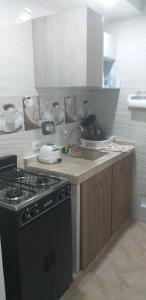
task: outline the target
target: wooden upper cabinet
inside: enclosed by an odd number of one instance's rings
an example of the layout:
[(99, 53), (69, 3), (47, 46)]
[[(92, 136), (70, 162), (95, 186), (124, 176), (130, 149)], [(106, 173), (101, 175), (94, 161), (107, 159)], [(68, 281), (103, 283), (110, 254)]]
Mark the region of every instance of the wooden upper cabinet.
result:
[(81, 269), (84, 269), (92, 260), (99, 252), (102, 248), (109, 240), (111, 236), (111, 196), (112, 174), (112, 168), (110, 168), (82, 183), (81, 188), (81, 256), (80, 254), (81, 262)]
[(56, 38), (57, 32), (56, 15), (50, 15), (52, 16), (47, 16), (35, 19), (32, 21), (33, 27), (33, 39), (34, 57), (35, 75), (35, 79), (36, 87), (40, 88), (47, 87), (56, 87), (57, 85), (57, 67)]
[(126, 220), (130, 217), (131, 196), (132, 186), (131, 188), (132, 182), (132, 169), (133, 153), (125, 158), (118, 162), (113, 166), (113, 174), (112, 205), (112, 234), (114, 234)]
[(80, 9), (75, 9), (54, 15), (43, 17), (33, 20), (33, 30), (34, 52), (36, 87), (40, 88), (47, 87), (100, 87), (102, 80), (103, 45), (103, 30), (102, 17), (95, 11), (89, 8), (78, 8)]

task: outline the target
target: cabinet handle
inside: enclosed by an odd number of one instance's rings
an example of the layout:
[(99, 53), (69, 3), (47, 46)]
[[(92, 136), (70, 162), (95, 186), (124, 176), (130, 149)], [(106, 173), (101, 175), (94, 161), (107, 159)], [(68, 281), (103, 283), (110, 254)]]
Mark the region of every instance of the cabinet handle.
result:
[(50, 261), (49, 257), (46, 257), (43, 264), (43, 271), (47, 273), (48, 272), (50, 271)]
[(102, 186), (102, 182), (100, 180), (97, 184), (96, 182), (96, 188), (100, 188), (98, 187)]
[(55, 266), (56, 262), (56, 251), (53, 249), (51, 252), (50, 259), (51, 257), (51, 265), (54, 266)]

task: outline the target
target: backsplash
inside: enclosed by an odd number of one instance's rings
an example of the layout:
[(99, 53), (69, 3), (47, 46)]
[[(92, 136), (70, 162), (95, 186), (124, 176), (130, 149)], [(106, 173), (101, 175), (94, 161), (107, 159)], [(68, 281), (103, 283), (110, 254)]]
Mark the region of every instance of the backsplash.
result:
[[(89, 99), (89, 93), (87, 90), (81, 89), (68, 90), (64, 89), (55, 89), (51, 90), (45, 90), (39, 91), (40, 96), (32, 96), (32, 99), (35, 105), (32, 105), (21, 97), (20, 96), (16, 97), (4, 96), (0, 98), (0, 155), (13, 154), (13, 153), (18, 155), (18, 162), (21, 167), (23, 163), (22, 157), (32, 152), (32, 141), (36, 140), (40, 140), (42, 143), (47, 141), (40, 130), (42, 119), (47, 120), (51, 118), (50, 114), (53, 108), (53, 103), (58, 103), (61, 109), (58, 118), (60, 118), (60, 114), (62, 121), (56, 124), (56, 132), (54, 135), (48, 136), (48, 142), (57, 144), (62, 145), (64, 138), (64, 129), (67, 128), (69, 133), (76, 125), (76, 121), (79, 121), (79, 119), (74, 119), (71, 123), (65, 124), (65, 105), (64, 101), (65, 97), (70, 95), (74, 95), (74, 105), (71, 104), (72, 110), (70, 108), (70, 112), (80, 112), (83, 104), (83, 101)], [(80, 133), (78, 128), (73, 132), (71, 143), (79, 143)], [(5, 108), (10, 108), (10, 115), (5, 115)], [(11, 125), (13, 120), (13, 126)]]
[[(49, 141), (60, 145), (62, 145), (64, 141), (64, 129), (67, 129), (69, 134), (71, 132), (74, 127), (75, 129), (72, 135), (71, 142), (72, 143), (79, 143), (80, 136), (80, 132), (78, 128), (75, 128), (79, 121), (81, 120), (82, 114), (83, 105), (84, 101), (89, 100), (89, 113), (93, 112), (92, 111), (91, 104), (90, 91), (89, 91), (85, 89), (73, 89), (69, 88), (71, 89), (42, 89), (38, 90), (40, 96), (41, 106), (46, 113), (43, 116), (43, 120), (47, 119), (55, 121), (54, 117), (55, 111), (53, 111), (54, 109), (54, 104), (56, 104), (57, 102), (58, 110), (56, 114), (56, 122), (57, 120), (56, 129), (56, 134), (53, 136), (49, 136)], [(68, 107), (66, 107), (66, 98), (68, 102)]]
[(23, 125), (24, 121), (23, 116), (23, 110), (22, 101), (21, 97), (0, 97), (0, 135), (8, 134), (18, 132), (23, 130)]

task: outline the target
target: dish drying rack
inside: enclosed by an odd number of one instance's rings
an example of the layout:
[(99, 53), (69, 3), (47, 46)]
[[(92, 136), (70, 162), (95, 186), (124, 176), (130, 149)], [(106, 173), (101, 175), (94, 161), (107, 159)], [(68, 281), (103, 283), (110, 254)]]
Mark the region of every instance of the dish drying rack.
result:
[(80, 139), (81, 145), (81, 147), (91, 149), (98, 149), (98, 150), (102, 149), (107, 146), (111, 144), (113, 141), (114, 143), (115, 137), (116, 136), (110, 136), (106, 139), (101, 141), (90, 140), (84, 139)]

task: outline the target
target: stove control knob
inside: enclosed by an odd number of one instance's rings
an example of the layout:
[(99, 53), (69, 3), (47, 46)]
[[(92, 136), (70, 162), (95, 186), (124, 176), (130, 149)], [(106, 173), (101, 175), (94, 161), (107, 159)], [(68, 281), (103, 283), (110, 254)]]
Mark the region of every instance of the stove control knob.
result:
[(20, 220), (21, 224), (23, 224), (28, 221), (28, 220), (30, 217), (29, 209), (27, 208), (26, 210), (22, 211), (22, 213), (20, 215)]
[(63, 188), (59, 191), (58, 196), (58, 200), (60, 201), (66, 198), (71, 196), (71, 191), (70, 186), (68, 186)]
[(71, 186), (69, 184), (67, 187), (66, 185), (65, 191), (65, 195), (66, 197), (70, 197), (71, 195)]
[(30, 217), (34, 217), (38, 215), (39, 211), (38, 209), (38, 205), (35, 205), (31, 207), (30, 212)]
[(58, 201), (60, 201), (64, 199), (65, 197), (65, 191), (63, 187), (58, 193)]

